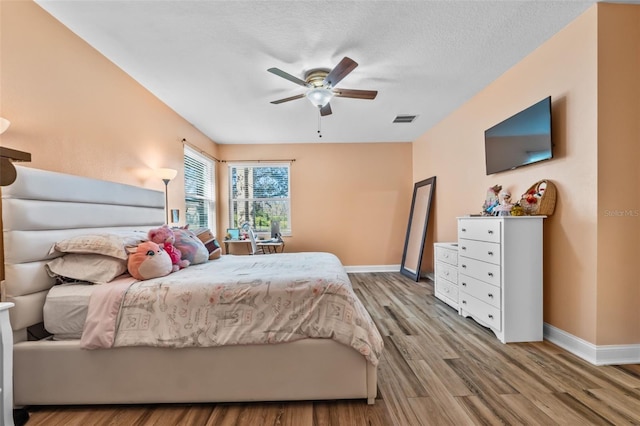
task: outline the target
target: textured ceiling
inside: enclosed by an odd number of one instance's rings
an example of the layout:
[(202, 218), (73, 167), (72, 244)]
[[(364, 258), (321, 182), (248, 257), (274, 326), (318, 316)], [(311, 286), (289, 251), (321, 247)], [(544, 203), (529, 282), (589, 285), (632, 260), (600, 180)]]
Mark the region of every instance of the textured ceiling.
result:
[[(585, 11), (595, 1), (332, 1), (189, 1), (39, 0), (38, 4), (217, 143), (396, 142), (413, 141)], [(331, 103), (333, 114), (321, 119), (322, 139), (318, 138), (318, 110), (305, 98), (277, 105), (269, 102), (302, 93), (303, 88), (268, 72), (267, 68), (276, 67), (304, 80), (304, 72), (313, 68), (333, 68), (345, 55), (360, 63), (358, 67), (338, 84), (339, 88), (378, 90), (376, 100), (334, 98)], [(418, 115), (414, 123), (392, 124), (395, 115)]]

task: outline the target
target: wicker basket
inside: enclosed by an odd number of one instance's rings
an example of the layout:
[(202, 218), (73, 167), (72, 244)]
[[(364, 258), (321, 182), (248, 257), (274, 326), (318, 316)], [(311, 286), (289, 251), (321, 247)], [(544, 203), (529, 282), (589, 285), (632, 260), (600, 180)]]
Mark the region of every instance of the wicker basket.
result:
[[(533, 185), (521, 196), (520, 204), (527, 215), (549, 215), (553, 214), (555, 207), (557, 190), (554, 184), (548, 180), (540, 180)], [(533, 194), (533, 198), (529, 196)]]

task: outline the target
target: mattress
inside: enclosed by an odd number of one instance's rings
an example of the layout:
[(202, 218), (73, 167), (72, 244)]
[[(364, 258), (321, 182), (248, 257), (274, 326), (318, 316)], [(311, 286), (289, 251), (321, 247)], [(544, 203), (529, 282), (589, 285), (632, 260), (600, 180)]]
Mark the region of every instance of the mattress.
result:
[(43, 309), (44, 323), (45, 328), (49, 333), (53, 334), (55, 340), (61, 340), (80, 339), (87, 315), (90, 298), (92, 293), (97, 285), (73, 283), (75, 284), (63, 284), (53, 286), (48, 292)]

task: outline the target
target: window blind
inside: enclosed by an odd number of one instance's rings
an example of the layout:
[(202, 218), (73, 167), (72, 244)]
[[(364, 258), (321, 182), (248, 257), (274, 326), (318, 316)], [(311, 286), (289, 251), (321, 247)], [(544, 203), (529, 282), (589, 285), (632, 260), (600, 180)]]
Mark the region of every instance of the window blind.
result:
[(247, 222), (258, 232), (270, 232), (272, 220), (278, 222), (280, 231), (284, 235), (291, 235), (290, 202), (290, 163), (276, 163), (260, 164), (229, 164), (230, 204), (230, 223), (232, 228), (238, 228)]
[(185, 217), (185, 221), (191, 229), (208, 228), (216, 235), (215, 222), (215, 162), (185, 145), (184, 149), (185, 203), (186, 208)]

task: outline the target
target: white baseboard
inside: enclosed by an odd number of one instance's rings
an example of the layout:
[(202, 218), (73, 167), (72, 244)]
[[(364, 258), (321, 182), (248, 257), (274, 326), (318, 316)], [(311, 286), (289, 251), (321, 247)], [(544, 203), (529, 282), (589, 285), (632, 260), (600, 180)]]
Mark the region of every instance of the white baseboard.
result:
[(345, 270), (349, 273), (360, 273), (383, 272), (400, 272), (400, 264), (397, 265), (373, 265), (351, 266), (345, 266)]
[(635, 364), (640, 363), (640, 344), (620, 345), (595, 345), (551, 325), (545, 323), (543, 331), (545, 339), (581, 358), (595, 365)]
[(432, 280), (430, 281), (435, 281), (435, 279), (434, 272), (427, 272), (423, 274), (422, 273), (421, 278), (426, 278)]

